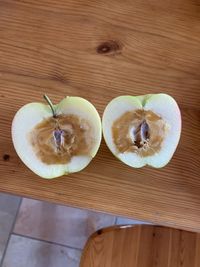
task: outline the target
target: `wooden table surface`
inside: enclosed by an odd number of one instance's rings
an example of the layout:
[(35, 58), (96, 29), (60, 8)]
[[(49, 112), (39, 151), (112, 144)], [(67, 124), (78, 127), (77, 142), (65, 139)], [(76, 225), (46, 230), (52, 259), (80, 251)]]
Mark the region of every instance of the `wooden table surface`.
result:
[[(153, 222), (164, 225), (200, 232), (200, 106), (200, 0), (180, 0), (176, 1), (166, 0), (110, 0), (39, 0), (0, 0), (0, 187), (0, 191), (77, 207), (86, 208)], [(165, 168), (158, 170), (149, 167), (134, 169), (124, 165), (111, 154), (103, 141), (97, 156), (83, 172), (48, 181), (38, 177), (25, 167), (16, 154), (12, 144), (10, 130), (13, 116), (21, 106), (29, 102), (42, 101), (43, 92), (48, 94), (55, 103), (67, 95), (83, 96), (94, 103), (101, 115), (107, 103), (114, 97), (125, 94), (138, 95), (152, 93), (165, 92), (175, 97), (180, 106), (183, 120), (183, 129), (180, 144), (172, 161)]]

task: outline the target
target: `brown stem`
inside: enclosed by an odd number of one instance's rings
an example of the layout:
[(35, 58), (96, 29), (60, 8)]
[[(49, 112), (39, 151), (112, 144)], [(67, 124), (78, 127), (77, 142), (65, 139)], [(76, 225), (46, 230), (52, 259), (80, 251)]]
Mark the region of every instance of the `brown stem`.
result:
[(43, 96), (45, 100), (46, 100), (52, 111), (53, 117), (56, 118), (56, 113), (54, 109), (52, 101), (50, 99), (47, 95), (45, 95)]

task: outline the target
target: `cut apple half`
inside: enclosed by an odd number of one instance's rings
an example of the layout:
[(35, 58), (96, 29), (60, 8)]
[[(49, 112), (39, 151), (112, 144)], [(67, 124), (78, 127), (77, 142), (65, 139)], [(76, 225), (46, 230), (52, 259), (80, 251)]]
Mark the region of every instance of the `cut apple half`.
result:
[(48, 105), (41, 103), (31, 103), (24, 106), (17, 112), (13, 120), (12, 127), (12, 138), (15, 149), (21, 159), (33, 172), (42, 177), (51, 179), (57, 177), (67, 174), (80, 171), (85, 168), (96, 154), (99, 148), (102, 136), (101, 121), (99, 114), (93, 105), (88, 101), (80, 97), (66, 97), (57, 105), (53, 105), (48, 97), (44, 96), (48, 103)]
[(181, 116), (179, 108), (175, 100), (170, 96), (166, 94), (150, 94), (152, 95), (136, 96), (120, 96), (112, 100), (107, 106), (104, 112), (102, 122), (104, 139), (105, 139), (107, 145), (113, 154), (124, 163), (132, 167), (139, 168), (148, 165), (157, 168), (163, 167), (169, 162), (173, 155), (179, 142), (181, 131)]

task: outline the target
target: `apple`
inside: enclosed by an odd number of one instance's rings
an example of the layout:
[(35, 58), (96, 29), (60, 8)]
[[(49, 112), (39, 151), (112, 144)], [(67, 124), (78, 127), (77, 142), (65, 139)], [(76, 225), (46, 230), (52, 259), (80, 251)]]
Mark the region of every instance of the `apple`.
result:
[(101, 119), (95, 107), (88, 101), (80, 97), (66, 97), (58, 105), (53, 105), (50, 99), (45, 95), (44, 97), (48, 104), (38, 103), (29, 103), (19, 109), (14, 118), (12, 124), (12, 138), (15, 149), (21, 159), (33, 172), (42, 177), (49, 179), (80, 171), (85, 168), (96, 154), (100, 146), (102, 134)]
[(103, 133), (106, 144), (114, 155), (123, 162), (131, 167), (138, 168), (148, 165), (157, 168), (163, 167), (169, 162), (173, 155), (179, 142), (181, 131), (181, 116), (179, 108), (175, 100), (169, 95), (161, 93), (162, 94), (151, 94), (140, 96), (120, 96), (112, 100), (105, 109), (102, 120)]

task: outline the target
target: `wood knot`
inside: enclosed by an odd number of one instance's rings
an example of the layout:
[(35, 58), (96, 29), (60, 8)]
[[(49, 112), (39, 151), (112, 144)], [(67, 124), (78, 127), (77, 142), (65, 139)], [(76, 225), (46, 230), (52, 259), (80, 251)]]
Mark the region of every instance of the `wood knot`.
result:
[(5, 161), (9, 161), (10, 159), (10, 155), (8, 154), (4, 154), (3, 157), (4, 162)]
[(98, 46), (96, 50), (97, 50), (97, 53), (102, 54), (114, 54), (119, 53), (119, 52), (122, 48), (120, 44), (118, 42), (111, 40), (109, 41), (107, 41), (102, 43)]
[(97, 235), (101, 235), (102, 233), (102, 229), (101, 229), (97, 231)]

